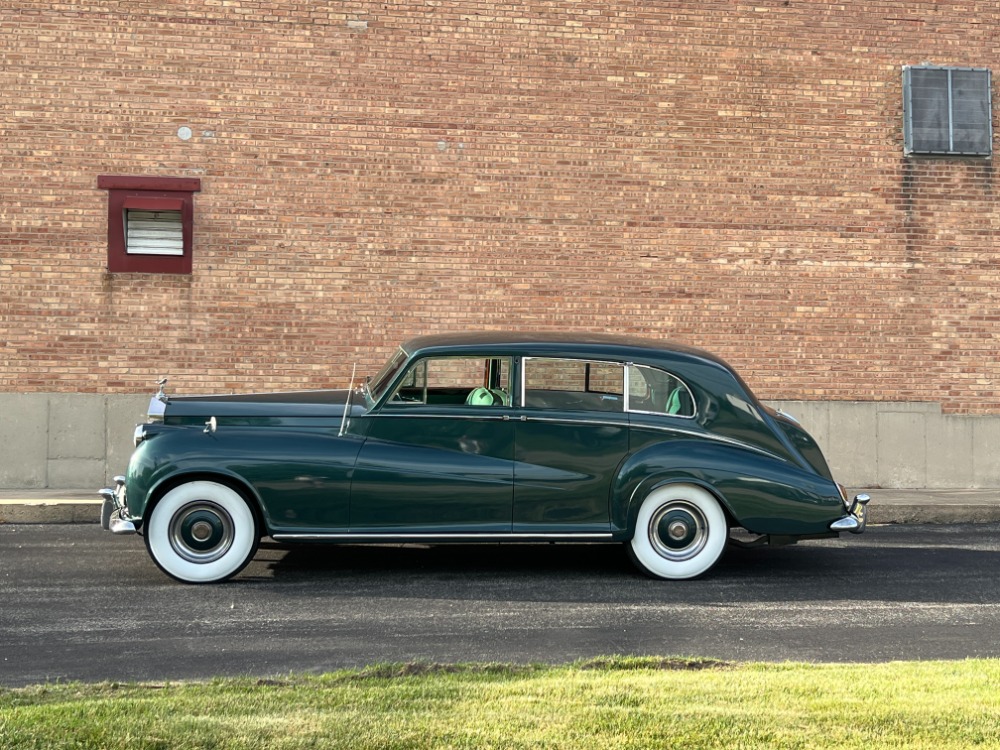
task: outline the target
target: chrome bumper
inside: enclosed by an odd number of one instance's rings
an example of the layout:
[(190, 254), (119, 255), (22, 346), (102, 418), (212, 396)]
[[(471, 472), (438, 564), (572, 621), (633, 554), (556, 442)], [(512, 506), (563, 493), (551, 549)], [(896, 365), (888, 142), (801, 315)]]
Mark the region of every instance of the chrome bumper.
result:
[(870, 496), (866, 494), (858, 494), (853, 500), (846, 516), (831, 523), (830, 528), (833, 531), (840, 532), (847, 531), (852, 533), (859, 534), (865, 531), (867, 520), (867, 505), (870, 500)]
[(104, 500), (102, 506), (101, 519), (102, 528), (116, 534), (133, 534), (137, 533), (135, 526), (129, 515), (125, 501), (126, 496), (125, 481), (124, 476), (115, 476), (116, 488), (104, 488), (98, 492)]

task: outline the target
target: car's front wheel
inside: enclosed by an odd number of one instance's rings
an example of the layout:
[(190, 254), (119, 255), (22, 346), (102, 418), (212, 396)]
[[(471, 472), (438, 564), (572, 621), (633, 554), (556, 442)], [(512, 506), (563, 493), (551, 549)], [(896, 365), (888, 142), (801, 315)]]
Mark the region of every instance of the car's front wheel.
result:
[(655, 578), (675, 580), (688, 579), (702, 575), (714, 566), (724, 551), (728, 536), (728, 522), (720, 504), (708, 491), (693, 485), (668, 485), (652, 491), (645, 499), (639, 509), (634, 536), (628, 544), (628, 550), (633, 561), (644, 573)]
[(209, 583), (225, 580), (242, 570), (255, 554), (259, 541), (259, 534), (254, 514), (244, 498), (230, 487), (212, 481), (190, 481), (168, 491), (154, 507), (146, 523), (145, 542), (152, 559), (169, 576), (186, 583)]

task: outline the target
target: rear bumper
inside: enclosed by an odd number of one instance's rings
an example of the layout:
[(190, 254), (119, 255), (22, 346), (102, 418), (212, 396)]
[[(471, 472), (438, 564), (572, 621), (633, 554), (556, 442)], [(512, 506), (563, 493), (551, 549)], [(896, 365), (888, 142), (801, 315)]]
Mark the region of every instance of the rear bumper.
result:
[(104, 488), (98, 492), (103, 498), (101, 517), (102, 528), (116, 534), (133, 534), (137, 533), (135, 525), (128, 512), (126, 501), (125, 479), (122, 475), (115, 477), (116, 488)]
[(867, 522), (867, 508), (870, 498), (867, 494), (858, 494), (853, 500), (845, 516), (837, 520), (830, 524), (830, 531), (842, 532), (845, 531), (857, 534), (864, 533)]

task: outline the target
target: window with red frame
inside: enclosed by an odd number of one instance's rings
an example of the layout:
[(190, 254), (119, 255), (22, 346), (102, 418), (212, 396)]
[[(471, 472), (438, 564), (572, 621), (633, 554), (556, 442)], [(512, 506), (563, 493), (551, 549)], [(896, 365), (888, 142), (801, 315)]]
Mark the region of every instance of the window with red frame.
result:
[(147, 177), (102, 175), (98, 177), (98, 188), (108, 190), (108, 270), (112, 273), (145, 273), (192, 274), (193, 224), (193, 195), (200, 190), (200, 178)]

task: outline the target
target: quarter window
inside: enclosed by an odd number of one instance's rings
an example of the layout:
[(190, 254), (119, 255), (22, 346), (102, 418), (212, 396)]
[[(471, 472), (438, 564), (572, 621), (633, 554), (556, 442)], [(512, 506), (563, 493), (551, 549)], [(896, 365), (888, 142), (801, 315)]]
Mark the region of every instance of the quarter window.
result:
[(624, 366), (618, 363), (544, 358), (526, 358), (524, 362), (524, 382), (523, 403), (526, 408), (620, 412), (624, 412)]
[(657, 368), (640, 365), (633, 365), (628, 368), (629, 382), (629, 411), (662, 414), (689, 418), (695, 415), (694, 400), (690, 390), (678, 377)]

